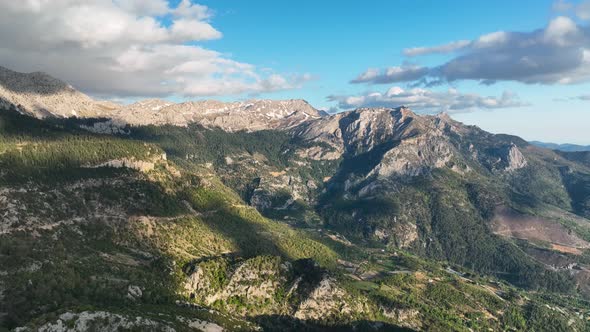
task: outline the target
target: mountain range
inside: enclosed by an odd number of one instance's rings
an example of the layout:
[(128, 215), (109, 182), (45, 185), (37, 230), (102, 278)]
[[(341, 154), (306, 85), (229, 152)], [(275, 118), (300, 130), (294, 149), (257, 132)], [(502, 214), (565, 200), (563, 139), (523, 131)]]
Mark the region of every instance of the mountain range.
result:
[(506, 331), (587, 331), (590, 306), (590, 155), (586, 152), (557, 151), (532, 144), (516, 136), (492, 134), (454, 120), (447, 114), (419, 115), (407, 108), (365, 108), (328, 115), (302, 100), (226, 102), (206, 101), (175, 103), (151, 99), (128, 105), (93, 100), (66, 83), (42, 73), (23, 74), (0, 67), (0, 328), (51, 331), (122, 330), (356, 330)]
[(112, 102), (96, 101), (76, 90), (68, 84), (43, 73), (18, 73), (0, 66), (0, 101), (7, 107), (14, 107), (20, 112), (41, 119), (46, 117), (59, 118), (75, 117), (80, 118), (108, 118), (117, 126), (167, 125), (184, 126), (195, 123), (208, 127), (218, 127), (228, 131), (248, 130), (252, 131), (279, 128), (285, 129), (296, 126), (306, 120), (320, 117), (320, 112), (303, 100), (274, 101), (270, 100), (254, 100), (243, 102), (226, 103), (210, 100), (194, 102), (174, 103), (156, 99), (145, 100), (128, 105), (120, 105)]
[(573, 144), (562, 144), (550, 143), (535, 141), (530, 141), (531, 144), (550, 149), (563, 151), (568, 152), (589, 151), (590, 151), (590, 146), (581, 145)]

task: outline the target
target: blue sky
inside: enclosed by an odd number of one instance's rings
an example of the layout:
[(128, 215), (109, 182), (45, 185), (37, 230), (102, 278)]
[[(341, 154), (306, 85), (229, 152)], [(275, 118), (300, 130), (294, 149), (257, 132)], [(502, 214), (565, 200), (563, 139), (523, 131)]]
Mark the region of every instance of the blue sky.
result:
[(238, 100), (250, 98), (303, 98), (318, 108), (336, 111), (364, 106), (396, 106), (407, 104), (419, 113), (450, 112), (455, 119), (495, 132), (516, 134), (526, 139), (565, 143), (590, 144), (590, 29), (590, 0), (436, 1), (407, 0), (357, 1), (184, 0), (56, 0), (52, 1), (3, 2), (0, 6), (0, 64), (19, 71), (42, 70), (69, 82), (82, 91), (99, 98), (127, 101), (153, 97), (178, 101), (204, 99)]

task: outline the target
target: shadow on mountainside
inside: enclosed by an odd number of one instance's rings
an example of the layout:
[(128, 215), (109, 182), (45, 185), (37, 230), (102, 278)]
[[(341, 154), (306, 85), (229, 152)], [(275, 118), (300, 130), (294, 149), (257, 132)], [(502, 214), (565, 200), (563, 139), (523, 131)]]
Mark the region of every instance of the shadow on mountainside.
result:
[(43, 72), (22, 73), (11, 70), (0, 66), (0, 85), (6, 89), (15, 93), (48, 95), (55, 94), (62, 91), (74, 89), (70, 85)]
[(273, 315), (263, 315), (255, 317), (254, 321), (262, 327), (264, 331), (295, 331), (316, 332), (325, 331), (334, 332), (357, 331), (369, 331), (382, 332), (391, 331), (410, 332), (414, 330), (405, 328), (382, 322), (363, 320), (346, 323), (324, 324), (317, 322), (307, 321), (287, 316)]
[[(0, 107), (0, 135), (9, 138), (21, 138), (26, 137), (37, 138), (41, 138), (45, 140), (58, 139), (69, 135), (76, 134), (81, 136), (94, 137), (99, 137), (100, 135), (81, 129), (80, 125), (92, 126), (94, 122), (103, 122), (107, 120), (103, 118), (90, 118), (82, 119), (70, 118), (66, 119), (48, 118), (43, 120), (27, 115), (22, 114), (13, 107), (9, 108), (4, 108)], [(0, 103), (6, 99), (0, 98)]]

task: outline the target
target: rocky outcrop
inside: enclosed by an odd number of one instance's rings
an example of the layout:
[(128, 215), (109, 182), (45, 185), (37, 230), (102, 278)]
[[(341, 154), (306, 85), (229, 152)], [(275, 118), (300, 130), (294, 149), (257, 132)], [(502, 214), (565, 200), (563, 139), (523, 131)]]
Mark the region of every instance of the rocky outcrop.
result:
[(420, 319), (420, 312), (415, 309), (391, 308), (381, 308), (382, 314), (386, 317), (394, 321), (398, 322), (401, 326), (417, 330), (420, 330), (422, 326), (422, 323)]
[(379, 227), (375, 229), (374, 234), (375, 238), (385, 243), (393, 243), (397, 247), (402, 248), (406, 248), (411, 246), (416, 241), (419, 239), (418, 228), (416, 224), (412, 222), (404, 221), (398, 221), (398, 217), (394, 217), (394, 221), (392, 227)]
[(139, 300), (143, 296), (143, 292), (141, 288), (139, 286), (133, 285), (129, 285), (128, 288), (127, 298), (131, 299), (132, 300)]
[(264, 209), (273, 208), (279, 208), (287, 203), (288, 200), (294, 201), (300, 199), (305, 200), (309, 199), (310, 194), (316, 187), (315, 183), (311, 180), (306, 181), (300, 176), (296, 174), (288, 174), (285, 172), (272, 173), (268, 176), (262, 177), (259, 182), (250, 199), (250, 204)]
[(425, 135), (404, 140), (401, 143), (385, 153), (381, 161), (373, 170), (369, 175), (375, 175), (379, 177), (390, 177), (395, 175), (404, 176), (417, 176), (426, 174), (433, 169), (449, 166), (454, 156), (454, 149), (445, 139), (440, 136)]
[(163, 154), (154, 156), (148, 160), (138, 160), (134, 158), (125, 158), (112, 160), (96, 165), (87, 165), (82, 167), (91, 168), (107, 167), (118, 168), (127, 168), (136, 170), (142, 172), (148, 172), (154, 169), (157, 163), (161, 161), (165, 161), (167, 158), (165, 153)]
[(140, 171), (145, 172), (155, 169), (155, 163), (153, 162), (123, 158), (125, 159), (120, 159), (108, 161), (94, 166), (88, 166), (91, 168), (105, 167), (122, 168), (128, 168)]
[[(330, 277), (324, 272), (319, 272), (316, 265), (306, 266), (303, 274), (291, 264), (278, 257), (259, 256), (242, 262), (233, 262), (227, 258), (218, 258), (198, 263), (188, 268), (184, 289), (185, 295), (197, 303), (209, 306), (217, 306), (226, 311), (243, 316), (270, 315), (290, 315), (299, 319), (322, 321), (337, 317), (349, 319), (351, 315), (369, 313), (366, 302), (358, 297), (354, 297), (341, 287), (336, 280)], [(321, 277), (317, 280), (310, 280), (309, 276), (317, 273)]]
[(511, 144), (506, 157), (507, 164), (506, 171), (513, 171), (524, 167), (527, 166), (527, 161), (522, 153), (515, 144)]
[(191, 318), (180, 316), (173, 317), (168, 321), (161, 320), (163, 318), (154, 319), (138, 316), (132, 316), (104, 311), (85, 311), (81, 312), (67, 312), (62, 314), (56, 319), (34, 328), (28, 327), (21, 327), (14, 330), (20, 332), (97, 332), (126, 331), (152, 331), (173, 332), (178, 330), (183, 331), (221, 332), (225, 330), (223, 327), (215, 323), (191, 317)]
[(338, 286), (335, 280), (328, 277), (322, 279), (315, 289), (311, 293), (298, 307), (294, 315), (297, 319), (318, 321), (319, 320), (328, 320), (333, 317), (350, 317), (368, 311), (366, 304), (358, 299), (353, 299), (345, 290)]
[[(56, 321), (47, 323), (35, 329), (34, 331), (44, 332), (83, 332), (90, 331), (101, 332), (122, 331), (135, 330), (172, 332), (176, 331), (172, 326), (161, 322), (142, 317), (131, 317), (104, 311), (86, 311), (78, 313), (67, 312), (60, 315)], [(15, 330), (19, 332), (26, 332), (33, 331), (31, 328), (23, 327)]]
[(185, 294), (199, 303), (210, 306), (215, 304), (223, 306), (226, 311), (241, 315), (269, 314), (281, 312), (282, 302), (278, 294), (282, 292), (291, 268), (290, 264), (284, 262), (278, 257), (259, 256), (242, 262), (232, 262), (224, 258), (220, 258), (199, 263), (190, 268), (184, 286)]

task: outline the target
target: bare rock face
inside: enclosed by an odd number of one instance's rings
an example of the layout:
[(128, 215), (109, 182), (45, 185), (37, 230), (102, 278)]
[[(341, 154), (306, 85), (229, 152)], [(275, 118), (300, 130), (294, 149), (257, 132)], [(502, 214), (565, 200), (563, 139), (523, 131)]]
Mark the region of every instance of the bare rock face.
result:
[(127, 298), (131, 299), (132, 300), (137, 300), (141, 298), (143, 294), (142, 290), (139, 286), (133, 285), (129, 285), (128, 288)]
[(121, 106), (117, 111), (113, 113), (112, 118), (119, 123), (124, 124), (137, 125), (164, 125), (168, 124), (172, 125), (185, 126), (187, 123), (185, 118), (179, 113), (172, 110), (163, 110), (169, 106), (174, 105), (174, 103), (156, 99), (150, 99), (141, 101), (125, 106)]
[(418, 330), (422, 327), (422, 323), (420, 319), (420, 312), (415, 309), (406, 309), (396, 308), (392, 309), (388, 308), (381, 308), (382, 314), (386, 317), (398, 322), (401, 326), (409, 328)]
[(508, 152), (507, 157), (507, 164), (508, 164), (506, 168), (507, 171), (513, 171), (524, 167), (527, 166), (527, 161), (522, 153), (518, 148), (516, 145), (512, 144)]
[(86, 95), (81, 93), (66, 83), (52, 77), (44, 73), (37, 72), (25, 74), (12, 71), (0, 66), (0, 104), (6, 107), (12, 106), (22, 113), (31, 115), (38, 118), (53, 117), (100, 117), (107, 116), (117, 109), (118, 105), (112, 103), (95, 101)]
[(185, 120), (185, 124), (192, 123), (198, 123), (207, 127), (217, 127), (229, 131), (234, 131), (245, 130), (252, 131), (268, 129), (287, 129), (298, 125), (307, 120), (321, 118), (320, 113), (305, 101), (296, 99), (292, 100), (275, 101), (271, 100), (254, 100), (243, 102), (224, 103), (216, 101), (205, 101), (181, 103), (163, 108), (161, 112), (181, 114)]
[(414, 133), (417, 116), (407, 108), (401, 107), (396, 109), (380, 108), (366, 108), (337, 114), (304, 124), (295, 131), (295, 135), (311, 141), (319, 141), (329, 144), (342, 153), (359, 154), (369, 151), (382, 144), (412, 136)]
[(90, 168), (108, 167), (117, 168), (127, 168), (136, 170), (142, 172), (148, 172), (154, 169), (156, 165), (161, 162), (165, 162), (167, 158), (165, 153), (161, 154), (156, 154), (152, 156), (146, 160), (138, 160), (134, 158), (126, 158), (110, 160), (100, 164), (94, 165), (84, 165), (81, 167)]
[(163, 101), (143, 101), (124, 107), (113, 116), (118, 122), (134, 126), (139, 125), (167, 125), (186, 126), (192, 123), (196, 123), (211, 128), (219, 128), (230, 132), (243, 130), (252, 131), (274, 129), (286, 129), (294, 127), (306, 121), (321, 118), (320, 113), (305, 101), (296, 99), (292, 100), (253, 100), (242, 102), (234, 102), (226, 103), (212, 100), (176, 104)]
[(350, 157), (361, 156), (372, 153), (370, 157), (376, 162), (368, 176), (375, 176), (381, 178), (396, 176), (417, 176), (427, 174), (430, 170), (447, 166), (460, 173), (468, 171), (465, 167), (456, 167), (452, 162), (458, 153), (450, 141), (448, 133), (452, 132), (458, 135), (464, 134), (465, 130), (459, 123), (454, 121), (445, 115), (433, 116), (418, 116), (404, 106), (394, 109), (382, 108), (358, 109), (354, 111), (341, 113), (304, 124), (295, 130), (295, 135), (310, 141), (327, 143), (334, 149), (330, 150), (314, 147), (315, 150), (301, 151), (300, 155), (315, 159), (336, 159), (343, 156)]
[(365, 304), (361, 302), (352, 300), (350, 296), (344, 289), (340, 288), (334, 280), (326, 277), (319, 284), (312, 292), (307, 299), (300, 304), (294, 315), (296, 318), (304, 320), (325, 320), (331, 317), (347, 317), (368, 311)]
[(427, 174), (431, 169), (444, 167), (448, 165), (452, 159), (454, 155), (453, 147), (440, 137), (435, 137), (428, 135), (403, 140), (399, 145), (386, 152), (380, 163), (376, 166), (372, 173), (380, 177), (390, 177), (394, 175), (407, 176), (415, 176)]
[(482, 150), (473, 149), (474, 158), (491, 171), (503, 173), (504, 172), (513, 172), (527, 166), (528, 162), (524, 154), (519, 146), (512, 142), (503, 142), (503, 144), (499, 144), (495, 146)]

